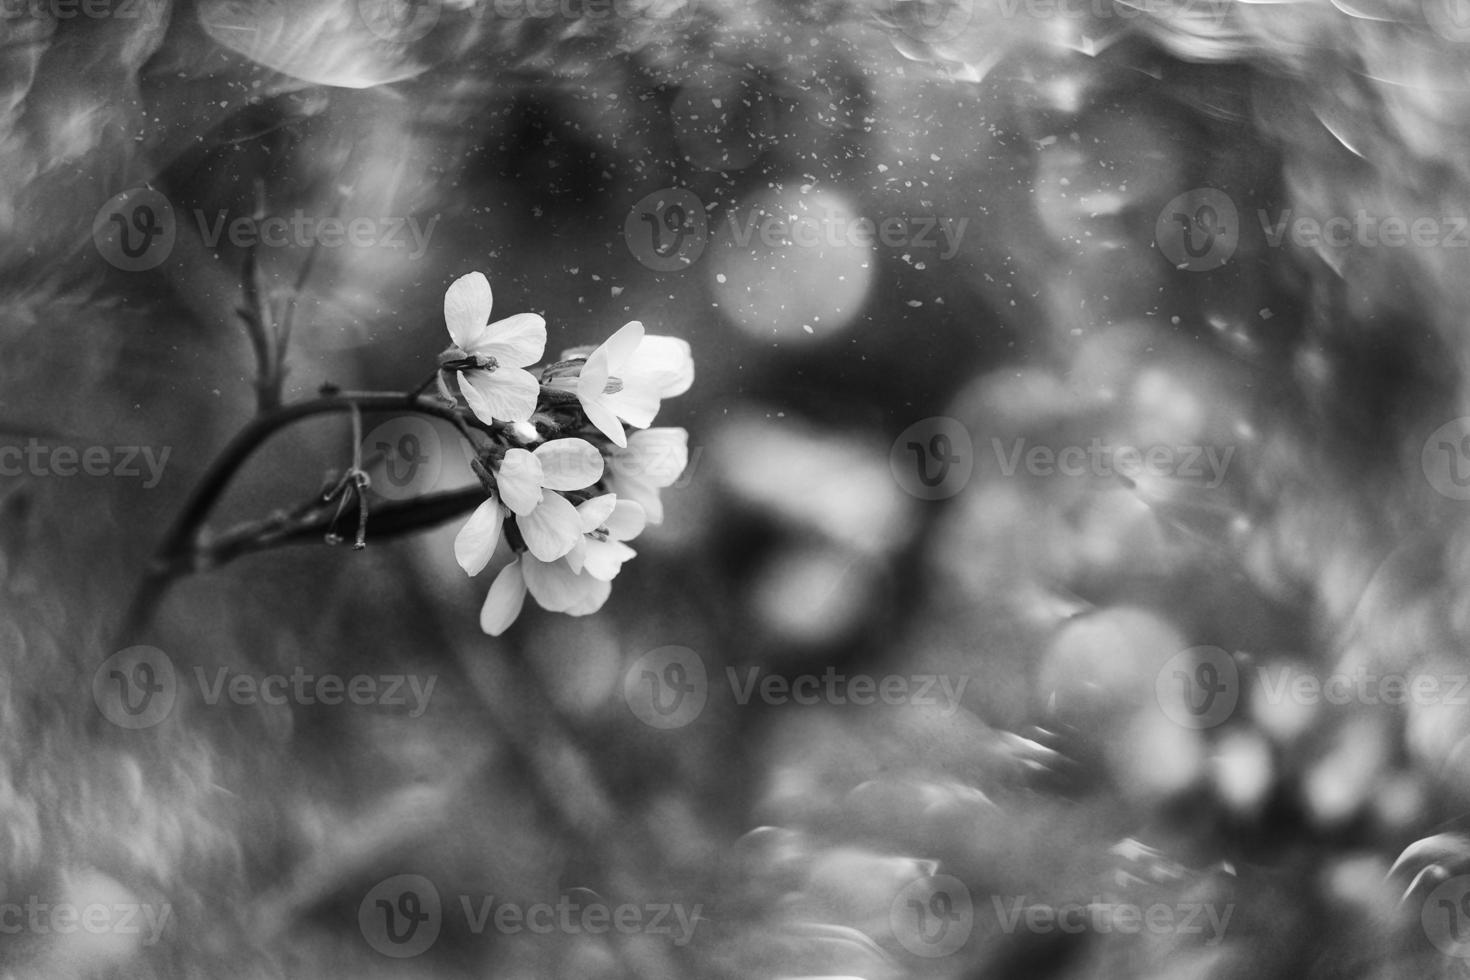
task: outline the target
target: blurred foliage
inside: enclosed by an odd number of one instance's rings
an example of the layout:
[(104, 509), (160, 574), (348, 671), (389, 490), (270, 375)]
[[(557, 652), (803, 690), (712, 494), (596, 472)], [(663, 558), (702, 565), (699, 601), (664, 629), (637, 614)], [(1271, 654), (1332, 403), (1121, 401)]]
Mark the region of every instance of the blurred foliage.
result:
[[(1231, 264), (1210, 276), (1180, 273), (1155, 253), (1154, 221), (1167, 200), (1196, 185), (1226, 189), (1242, 213), (1464, 210), (1466, 58), (1409, 4), (1282, 3), (1155, 4), (1140, 16), (1003, 17), (1003, 0), (968, 5), (962, 31), (925, 42), (903, 27), (955, 8), (954, 1), (634, 3), (627, 18), (496, 17), (490, 3), (446, 2), (389, 30), (346, 1), (141, 3), (133, 16), (7, 16), (0, 31), (0, 431), (64, 444), (172, 446), (168, 478), (152, 491), (122, 480), (0, 478), (1, 846), (5, 895), (125, 896), (172, 903), (178, 929), (156, 948), (49, 949), (0, 936), (0, 968), (21, 977), (1431, 976), (1459, 970), (1418, 934), (1419, 866), (1463, 871), (1459, 838), (1393, 859), (1415, 840), (1458, 828), (1470, 791), (1465, 711), (1357, 705), (1288, 710), (1251, 691), (1229, 724), (1199, 732), (1160, 722), (1153, 678), (1184, 647), (1215, 645), (1271, 670), (1463, 671), (1467, 568), (1463, 513), (1421, 479), (1423, 436), (1467, 409), (1464, 253), (1412, 250), (1286, 255), (1243, 238)], [(90, 686), (150, 552), (209, 460), (254, 411), (253, 360), (237, 316), (247, 249), (205, 241), (195, 216), (246, 215), (395, 216), (433, 230), (421, 257), (390, 248), (323, 249), (299, 299), (285, 394), (418, 385), (443, 345), (442, 290), (470, 269), (489, 273), (502, 308), (543, 313), (557, 349), (596, 341), (630, 318), (694, 345), (697, 385), (659, 418), (691, 430), (691, 467), (602, 615), (575, 621), (532, 611), (504, 638), (482, 637), (471, 615), (482, 593), (453, 563), (453, 523), (414, 540), (259, 554), (180, 583), (148, 636), (180, 668), (438, 675), (431, 711), (185, 704), (154, 730), (103, 731)], [(640, 937), (445, 934), (424, 957), (393, 962), (361, 941), (357, 905), (376, 881), (411, 870), (444, 891), (534, 902), (583, 887), (616, 901), (700, 903), (704, 916), (687, 947)], [(1045, 445), (1176, 443), (1236, 450), (1221, 486), (1004, 476), (989, 446), (1019, 438)], [(988, 915), (992, 895), (1041, 902), (1232, 902), (1228, 938), (1004, 933)], [(953, 257), (915, 248), (771, 250), (733, 238), (722, 216), (802, 211), (969, 219)], [(737, 705), (724, 668), (790, 676), (825, 671), (968, 677), (961, 710)], [(237, 519), (287, 506), (347, 463), (352, 439), (341, 419), (295, 428), (252, 462), (224, 508)], [(936, 868), (967, 883), (983, 923), (955, 956), (916, 960), (894, 934), (890, 906), (907, 881)], [(641, 725), (622, 700), (624, 670), (665, 644), (697, 650), (711, 673), (710, 705), (694, 724), (670, 733)], [(974, 438), (976, 471), (962, 494), (942, 503), (917, 500), (888, 475), (888, 449), (908, 425), (937, 414), (960, 420)], [(623, 237), (628, 210), (649, 193), (677, 185), (699, 196), (715, 230), (703, 258), (683, 273), (651, 272)], [(178, 243), (154, 271), (127, 274), (98, 255), (92, 223), (112, 195), (146, 183), (180, 216)], [(256, 254), (268, 288), (286, 296), (310, 250), (298, 244)], [(446, 487), (471, 479), (449, 460)]]

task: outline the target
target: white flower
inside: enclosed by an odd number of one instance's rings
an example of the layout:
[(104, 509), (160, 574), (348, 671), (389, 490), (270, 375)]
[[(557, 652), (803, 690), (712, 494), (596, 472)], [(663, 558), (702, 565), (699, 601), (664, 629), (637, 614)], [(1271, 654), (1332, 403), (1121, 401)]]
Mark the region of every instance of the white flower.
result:
[(630, 500), (620, 500), (610, 493), (587, 500), (577, 507), (584, 533), (565, 557), (568, 565), (574, 573), (585, 573), (599, 580), (608, 581), (616, 577), (624, 563), (635, 556), (636, 552), (624, 542), (631, 540), (641, 533), (646, 523), (644, 508)]
[(527, 591), (545, 609), (574, 616), (582, 616), (598, 612), (611, 593), (611, 582), (595, 578), (589, 574), (573, 572), (566, 558), (544, 563), (529, 553), (521, 556), (504, 567), (493, 583), (481, 611), (480, 624), (483, 631), (493, 636), (502, 634), (519, 616)]
[(575, 392), (588, 419), (619, 447), (627, 446), (627, 437), (620, 419), (638, 428), (648, 427), (658, 411), (661, 399), (683, 394), (692, 385), (694, 370), (691, 351), (687, 342), (673, 337), (645, 336), (642, 324), (632, 320), (588, 355), (576, 380)]
[(536, 409), (540, 388), (537, 378), (522, 368), (537, 362), (543, 356), (546, 340), (545, 321), (537, 314), (523, 313), (492, 323), (488, 321), (494, 300), (491, 287), (483, 273), (475, 272), (459, 278), (447, 290), (444, 300), (445, 322), (454, 344), (478, 364), (459, 373), (459, 387), (467, 403), (476, 416), (488, 424), (495, 421), (517, 422), (529, 419)]
[(461, 529), (455, 540), (456, 559), (469, 576), (477, 575), (488, 564), (500, 540), (503, 521), (507, 511), (516, 515), (518, 528), (531, 554), (547, 562), (563, 556), (579, 543), (585, 529), (576, 508), (557, 491), (579, 490), (597, 482), (603, 474), (603, 459), (596, 449), (583, 439), (570, 438), (548, 441), (533, 451), (510, 449), (496, 472), (497, 493), (480, 505)]
[(659, 490), (671, 486), (680, 476), (688, 464), (688, 431), (679, 427), (660, 427), (633, 432), (626, 447), (613, 450), (608, 462), (609, 485), (621, 501), (625, 499), (639, 504), (645, 512), (647, 523), (660, 524), (664, 515)]
[(601, 454), (590, 443), (578, 438), (562, 438), (544, 443), (533, 451), (509, 449), (496, 472), (496, 481), (502, 501), (517, 515), (517, 525), (531, 553), (544, 561), (551, 561), (568, 553), (579, 540), (583, 530), (577, 511), (558, 491), (580, 490), (597, 482), (603, 475), (604, 463)]

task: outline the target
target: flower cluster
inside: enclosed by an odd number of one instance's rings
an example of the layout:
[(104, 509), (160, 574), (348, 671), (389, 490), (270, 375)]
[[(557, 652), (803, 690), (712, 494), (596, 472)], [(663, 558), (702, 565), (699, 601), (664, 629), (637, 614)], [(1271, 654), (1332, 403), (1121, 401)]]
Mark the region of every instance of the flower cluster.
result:
[(444, 315), (453, 344), (441, 357), (440, 389), (453, 400), (447, 380), (451, 376), (478, 423), (472, 431), (486, 438), (472, 466), (488, 495), (456, 536), (455, 557), (469, 576), (483, 571), (504, 539), (516, 554), (492, 583), (479, 619), (485, 633), (498, 636), (517, 619), (527, 592), (545, 609), (579, 616), (595, 612), (605, 603), (622, 565), (636, 554), (627, 542), (664, 516), (658, 491), (673, 484), (688, 463), (687, 432), (682, 428), (649, 428), (663, 400), (686, 392), (695, 374), (689, 344), (676, 338), (646, 335), (640, 322), (628, 322), (600, 346), (565, 351), (560, 360), (536, 371), (526, 369), (543, 358), (546, 342), (546, 324), (539, 315), (522, 313), (491, 323), (492, 290), (485, 276), (475, 271), (455, 281), (445, 294)]

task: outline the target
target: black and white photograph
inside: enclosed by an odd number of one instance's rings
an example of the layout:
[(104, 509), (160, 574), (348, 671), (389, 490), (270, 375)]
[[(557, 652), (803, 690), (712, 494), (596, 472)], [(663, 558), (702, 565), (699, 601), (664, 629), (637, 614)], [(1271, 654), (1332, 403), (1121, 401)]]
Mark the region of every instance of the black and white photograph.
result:
[(1470, 980), (1470, 0), (0, 0), (0, 980)]

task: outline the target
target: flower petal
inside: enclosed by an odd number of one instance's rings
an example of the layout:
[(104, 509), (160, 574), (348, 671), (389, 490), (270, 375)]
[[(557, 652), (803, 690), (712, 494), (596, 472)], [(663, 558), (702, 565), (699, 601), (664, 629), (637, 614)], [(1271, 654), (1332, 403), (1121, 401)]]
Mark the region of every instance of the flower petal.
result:
[(497, 576), (488, 592), (480, 614), (480, 624), (482, 631), (492, 636), (500, 636), (517, 618), (522, 608), (527, 590), (520, 559), (516, 559), (505, 566)]
[(632, 500), (619, 499), (604, 523), (612, 539), (620, 542), (634, 539), (644, 530), (647, 523), (646, 511), (642, 505)]
[(595, 579), (588, 579), (589, 584), (584, 587), (582, 600), (562, 610), (565, 615), (577, 617), (593, 614), (600, 610), (610, 596), (612, 582)]
[(511, 367), (523, 367), (536, 363), (544, 353), (547, 338), (545, 321), (539, 314), (521, 313), (490, 324), (473, 352), (495, 358), (500, 365)]
[(585, 535), (579, 538), (571, 550), (563, 558), (574, 573), (581, 573), (585, 561), (589, 540)]
[(646, 482), (641, 476), (619, 476), (610, 482), (619, 499), (637, 503), (641, 506), (646, 516), (646, 523), (653, 525), (661, 524), (664, 518), (664, 510), (661, 500), (659, 489)]
[(602, 581), (609, 581), (617, 576), (625, 562), (635, 557), (636, 553), (630, 546), (617, 541), (603, 541), (589, 540), (584, 561), (584, 573)]
[(609, 373), (617, 376), (634, 356), (645, 338), (643, 324), (639, 321), (630, 321), (608, 338), (589, 358), (589, 363), (600, 353), (605, 357)]
[(667, 487), (674, 483), (688, 465), (688, 431), (679, 427), (658, 427), (635, 432), (629, 439), (626, 452), (615, 452), (609, 466), (612, 472), (620, 476), (635, 478), (653, 487)]
[(446, 291), (444, 299), (444, 315), (449, 334), (457, 346), (466, 351), (471, 351), (485, 335), (493, 303), (492, 289), (486, 277), (481, 272), (472, 272), (456, 280)]
[(524, 573), (527, 589), (540, 606), (550, 611), (560, 612), (587, 602), (599, 590), (599, 581), (590, 577), (574, 573), (565, 561), (541, 562), (534, 559), (526, 562)]
[(604, 462), (601, 452), (581, 438), (560, 438), (545, 443), (537, 448), (534, 452), (544, 474), (540, 485), (550, 489), (565, 491), (580, 490), (597, 482), (603, 476)]
[(459, 386), (469, 406), (476, 416), (488, 424), (495, 421), (516, 422), (528, 420), (535, 411), (540, 391), (539, 384), (534, 376), (518, 368), (503, 366), (492, 372), (476, 369), (460, 372)]
[(600, 395), (590, 397), (582, 395), (579, 391), (579, 399), (584, 412), (593, 425), (619, 447), (626, 447), (628, 438), (623, 426), (616, 413), (608, 402), (606, 396)]
[(645, 378), (656, 387), (660, 398), (669, 398), (684, 394), (692, 386), (695, 371), (690, 344), (681, 338), (659, 335), (646, 335), (638, 348), (632, 363), (624, 367), (622, 377), (626, 379), (629, 375)]
[(496, 499), (491, 497), (479, 505), (455, 537), (454, 548), (456, 560), (468, 575), (475, 576), (488, 564), (500, 540), (503, 517)]
[(590, 499), (577, 506), (578, 514), (582, 520), (583, 532), (589, 533), (603, 526), (615, 510), (618, 504), (618, 499), (615, 494), (607, 493)]
[(581, 537), (581, 521), (573, 505), (560, 495), (551, 491), (544, 491), (540, 503), (529, 514), (517, 517), (517, 526), (531, 554), (545, 562), (553, 561), (567, 554)]
[(542, 465), (540, 459), (529, 450), (514, 448), (507, 451), (496, 472), (496, 483), (501, 497), (512, 511), (520, 517), (531, 513), (542, 501)]
[(656, 383), (648, 378), (624, 377), (623, 386), (618, 392), (602, 396), (618, 417), (638, 428), (646, 428), (652, 423), (660, 407), (660, 399)]

